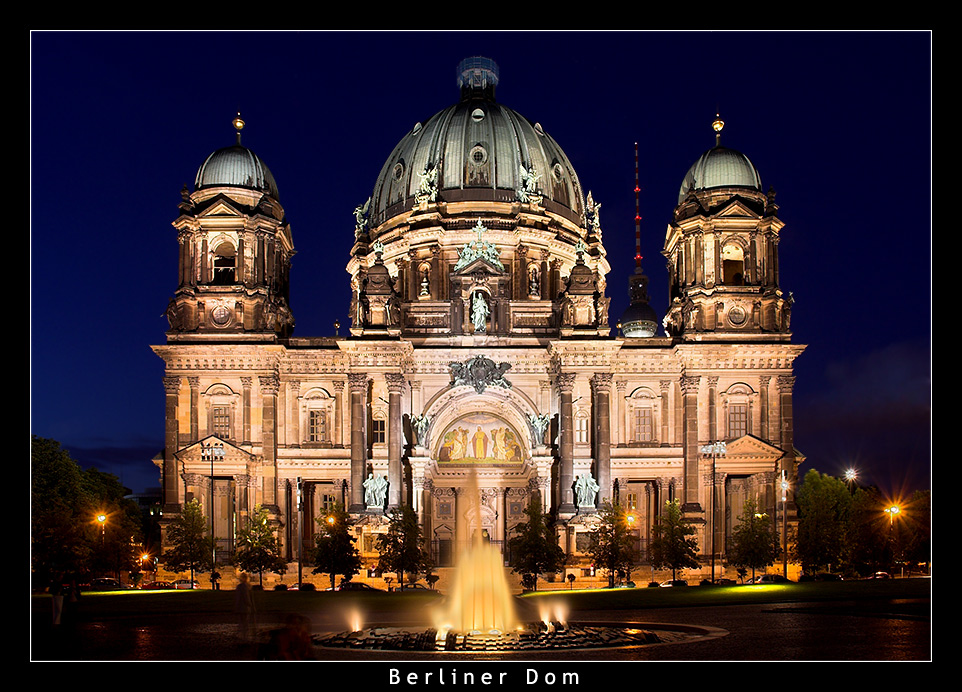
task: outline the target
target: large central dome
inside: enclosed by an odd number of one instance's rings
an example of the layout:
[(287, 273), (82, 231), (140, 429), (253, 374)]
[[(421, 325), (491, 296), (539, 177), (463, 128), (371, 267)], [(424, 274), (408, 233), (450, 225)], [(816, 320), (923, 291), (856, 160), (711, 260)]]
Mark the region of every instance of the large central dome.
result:
[(375, 228), (388, 219), (412, 209), (423, 176), (436, 174), (438, 197), (445, 202), (476, 201), (513, 202), (521, 190), (534, 186), (543, 197), (544, 208), (581, 224), (584, 214), (581, 186), (571, 163), (555, 140), (537, 123), (533, 123), (513, 110), (496, 102), (494, 93), (498, 80), (498, 69), (495, 62), (487, 58), (473, 57), (460, 62), (457, 81), (461, 91), (461, 100), (414, 127), (396, 146), (382, 168), (373, 191), (369, 215), (371, 228)]

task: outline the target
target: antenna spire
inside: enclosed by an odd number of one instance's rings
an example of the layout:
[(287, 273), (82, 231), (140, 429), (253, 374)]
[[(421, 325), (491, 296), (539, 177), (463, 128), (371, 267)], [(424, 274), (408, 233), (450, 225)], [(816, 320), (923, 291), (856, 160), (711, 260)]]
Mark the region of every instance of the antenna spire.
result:
[(636, 141), (634, 145), (635, 151), (635, 205), (636, 209), (635, 220), (635, 243), (636, 251), (635, 258), (636, 270), (641, 270), (641, 262), (642, 258), (641, 251), (640, 225), (641, 219), (639, 197), (640, 191), (639, 176), (638, 145)]

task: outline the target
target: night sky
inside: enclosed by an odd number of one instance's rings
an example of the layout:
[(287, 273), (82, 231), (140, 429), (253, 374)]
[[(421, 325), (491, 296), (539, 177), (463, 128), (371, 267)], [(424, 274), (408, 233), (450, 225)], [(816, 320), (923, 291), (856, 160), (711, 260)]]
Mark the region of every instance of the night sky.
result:
[(150, 459), (164, 448), (163, 362), (149, 348), (165, 342), (165, 308), (177, 284), (175, 219), (181, 191), (210, 152), (235, 142), (230, 120), (239, 110), (247, 124), (242, 139), (272, 170), (294, 237), (291, 305), (296, 321), (295, 336), (333, 336), (335, 319), (347, 335), (350, 278), (345, 269), (353, 240), (354, 208), (368, 199), (383, 162), (411, 127), (457, 101), (456, 68), (462, 58), (482, 54), (500, 64), (497, 100), (542, 126), (569, 155), (584, 188), (598, 203), (611, 272), (608, 278), (612, 327), (627, 305), (627, 277), (634, 267), (634, 144), (639, 148), (643, 254), (653, 307), (663, 316), (668, 303), (663, 237), (686, 170), (715, 141), (711, 123), (717, 111), (726, 123), (721, 143), (747, 154), (760, 173), (764, 190), (774, 187), (784, 227), (780, 245), (781, 289), (793, 293), (792, 340), (808, 347), (795, 366), (795, 441), (809, 468), (836, 475), (855, 464), (863, 480), (891, 493), (930, 487), (931, 432), (931, 204), (932, 36), (926, 32), (701, 32), (38, 32), (31, 35), (31, 433), (60, 441), (81, 464), (113, 473), (137, 493), (160, 483)]

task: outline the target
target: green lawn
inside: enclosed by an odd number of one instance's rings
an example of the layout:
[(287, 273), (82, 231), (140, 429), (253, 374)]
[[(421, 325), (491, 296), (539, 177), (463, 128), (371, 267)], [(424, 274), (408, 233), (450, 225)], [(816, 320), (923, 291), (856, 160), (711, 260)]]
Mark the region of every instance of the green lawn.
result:
[[(909, 579), (821, 582), (779, 585), (691, 586), (687, 587), (542, 591), (524, 594), (520, 600), (535, 607), (540, 599), (565, 598), (571, 610), (634, 610), (654, 608), (789, 602), (815, 602), (829, 600), (902, 599), (930, 598), (932, 580), (924, 578)], [(104, 617), (122, 617), (129, 613), (167, 615), (233, 612), (233, 591), (141, 591), (133, 590), (120, 592), (85, 592), (81, 598), (79, 612)], [(359, 593), (316, 591), (254, 591), (258, 612), (288, 613), (320, 610), (346, 603), (357, 603), (369, 612), (395, 613), (416, 612), (439, 600), (438, 594), (420, 591)], [(49, 595), (35, 595), (33, 602), (35, 610), (50, 609)]]

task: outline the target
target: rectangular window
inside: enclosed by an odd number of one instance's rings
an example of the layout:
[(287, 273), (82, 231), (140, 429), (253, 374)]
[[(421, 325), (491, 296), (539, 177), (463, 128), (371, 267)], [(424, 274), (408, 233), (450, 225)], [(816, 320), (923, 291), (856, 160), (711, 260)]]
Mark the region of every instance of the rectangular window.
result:
[(729, 423), (729, 438), (734, 439), (748, 434), (748, 408), (747, 404), (731, 404), (729, 407), (728, 425)]
[(372, 442), (375, 444), (384, 444), (386, 441), (386, 428), (384, 419), (375, 418), (372, 423)]
[(637, 493), (627, 493), (625, 509), (628, 510), (633, 510), (637, 509)]
[(230, 420), (229, 409), (226, 407), (214, 407), (212, 410), (212, 432), (219, 437), (226, 439), (230, 439)]
[(588, 419), (585, 415), (576, 419), (576, 430), (575, 441), (578, 443), (588, 443)]
[(653, 439), (653, 420), (651, 408), (636, 408), (634, 411), (634, 418), (633, 441), (638, 442), (651, 442)]
[(327, 416), (325, 411), (319, 410), (311, 410), (309, 413), (308, 428), (308, 442), (323, 442), (327, 441)]

